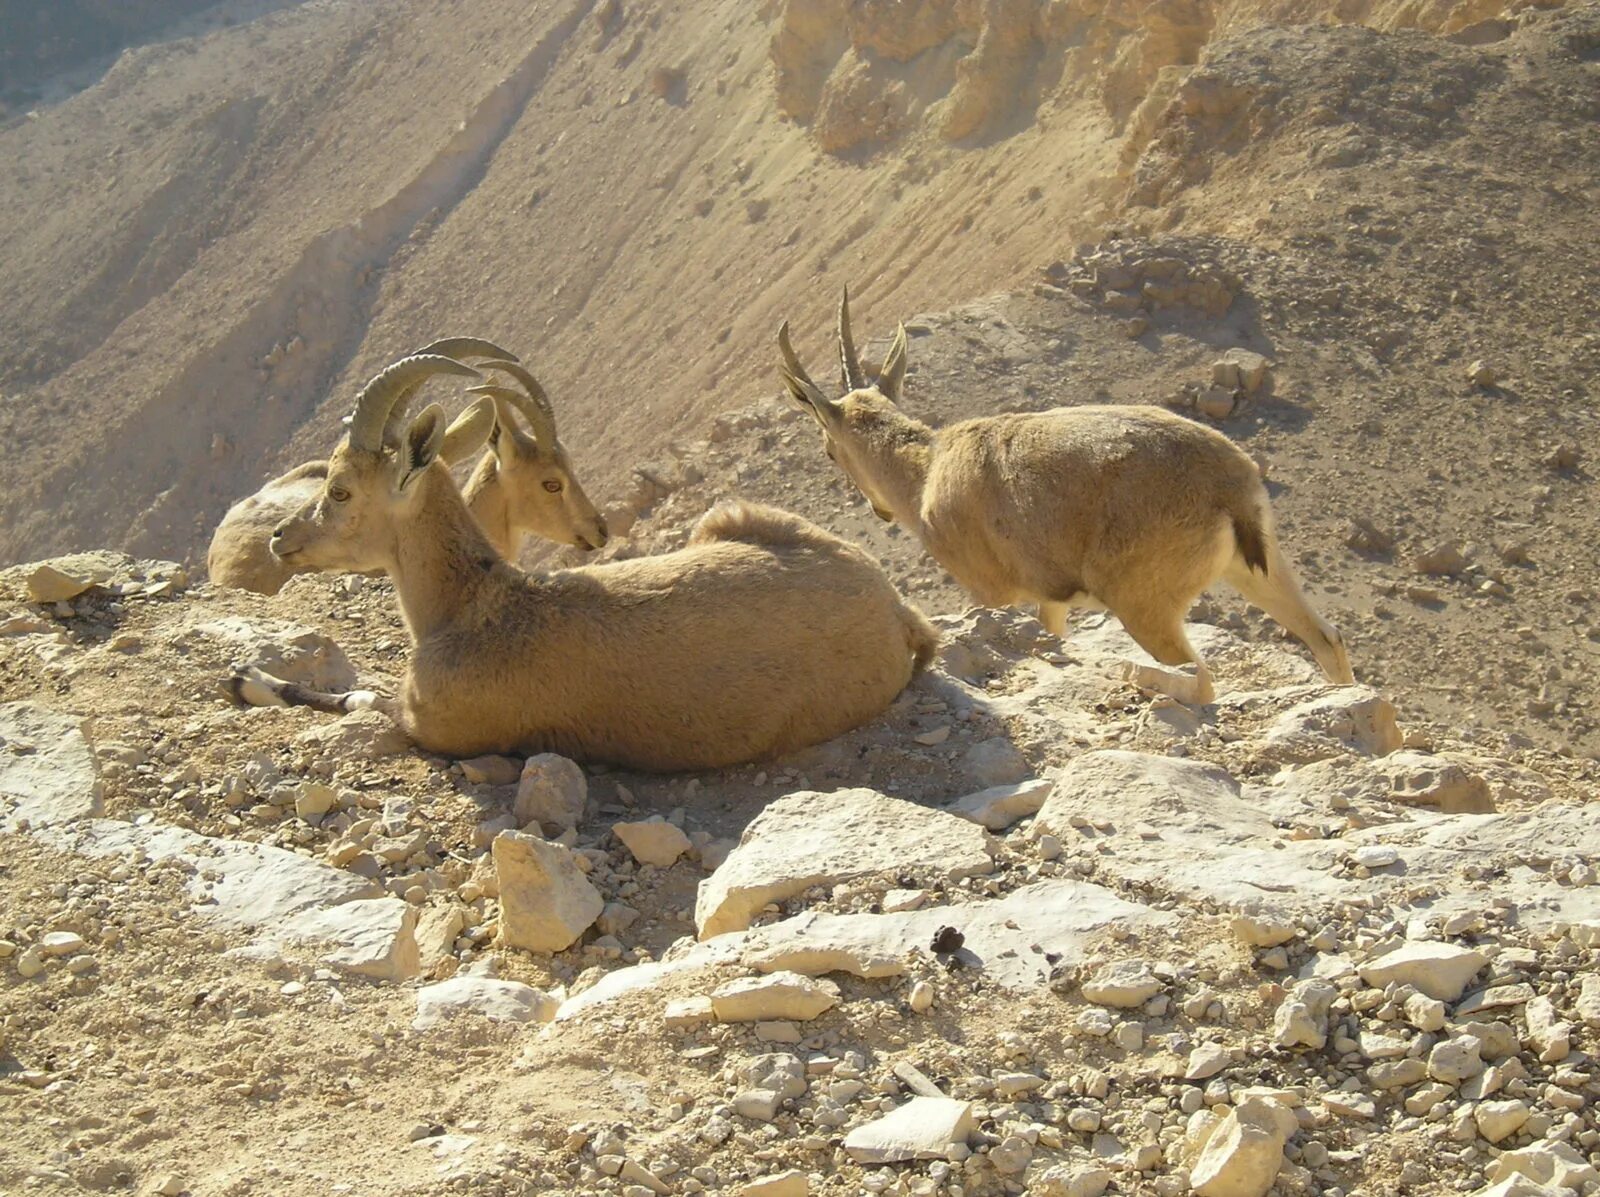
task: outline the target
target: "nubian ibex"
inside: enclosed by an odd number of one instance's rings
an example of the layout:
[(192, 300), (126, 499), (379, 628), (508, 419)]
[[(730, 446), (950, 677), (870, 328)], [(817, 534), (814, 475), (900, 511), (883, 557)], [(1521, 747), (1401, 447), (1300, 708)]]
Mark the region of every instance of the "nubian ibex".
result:
[(1330, 682), (1349, 684), (1354, 676), (1339, 632), (1310, 608), (1275, 535), (1268, 497), (1255, 462), (1222, 434), (1159, 408), (1124, 405), (1084, 406), (970, 419), (936, 430), (898, 409), (908, 361), (905, 328), (900, 325), (875, 383), (864, 373), (853, 346), (847, 292), (839, 307), (838, 341), (843, 397), (831, 400), (808, 376), (792, 348), (786, 321), (778, 332), (782, 374), (790, 395), (821, 427), (825, 450), (862, 491), (876, 514), (913, 532), (937, 561), (983, 605), (1035, 602), (1045, 628), (1060, 635), (1071, 606), (1099, 606), (1113, 613), (1136, 642), (1165, 666), (1195, 665), (1195, 676), (1129, 664), (1128, 679), (1193, 704), (1209, 703), (1215, 695), (1209, 673), (1184, 631), (1184, 616), (1204, 589), (1221, 578), (1304, 642)]
[(392, 446), (381, 436), (397, 398), (412, 384), (434, 373), (469, 375), (474, 371), (449, 358), (430, 355), (400, 360), (369, 382), (359, 396), (346, 440), (333, 452), (323, 490), (274, 532), (272, 550), (295, 567), (388, 573), (413, 645), (398, 701), (363, 692), (324, 695), (245, 669), (233, 679), (236, 696), (255, 704), (295, 703), (334, 713), (371, 705), (390, 714), (422, 748), (449, 755), (555, 751), (579, 760), (666, 771), (719, 767), (786, 753), (843, 733), (883, 712), (936, 650), (936, 632), (864, 552), (792, 514), (747, 503), (722, 504), (700, 519), (687, 547), (673, 553), (547, 573), (525, 574), (502, 559), (471, 515), (439, 456), (445, 424), (438, 404), (421, 411)]
[[(436, 341), (415, 352), (447, 356), (508, 372), (526, 389), (495, 388), (468, 408), (448, 427), (439, 455), (450, 466), (456, 465), (489, 443), (464, 488), (469, 507), (501, 554), (514, 558), (527, 533), (591, 551), (607, 543), (606, 525), (581, 488), (566, 451), (556, 438), (553, 412), (542, 388), (510, 352), (480, 338), (456, 337)], [(289, 578), (301, 572), (274, 556), (268, 547), (273, 530), (324, 487), (328, 463), (321, 459), (300, 465), (233, 505), (216, 528), (208, 553), (208, 574), (218, 584), (275, 595)], [(391, 440), (398, 436), (412, 393), (400, 397), (385, 435)], [(522, 431), (513, 412), (521, 412), (534, 431), (531, 437)]]

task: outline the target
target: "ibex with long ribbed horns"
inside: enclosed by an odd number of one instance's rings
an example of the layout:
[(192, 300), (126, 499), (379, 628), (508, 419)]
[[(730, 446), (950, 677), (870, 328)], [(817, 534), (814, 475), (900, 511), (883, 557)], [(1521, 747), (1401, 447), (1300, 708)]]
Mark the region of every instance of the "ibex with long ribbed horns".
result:
[(843, 397), (830, 400), (807, 375), (790, 344), (787, 321), (779, 330), (782, 372), (790, 396), (820, 424), (826, 454), (844, 469), (880, 517), (913, 531), (936, 560), (983, 604), (997, 606), (1035, 601), (1046, 629), (1060, 635), (1072, 605), (1108, 608), (1138, 644), (1165, 666), (1195, 665), (1194, 677), (1130, 664), (1128, 678), (1189, 703), (1208, 703), (1215, 696), (1208, 671), (1184, 633), (1184, 617), (1200, 593), (1221, 577), (1307, 644), (1329, 681), (1346, 685), (1354, 678), (1339, 632), (1310, 608), (1276, 539), (1267, 494), (1252, 458), (1218, 432), (1157, 408), (1119, 405), (1088, 406), (970, 419), (936, 430), (899, 411), (908, 351), (904, 326), (900, 326), (876, 382), (867, 379), (852, 343), (847, 292), (840, 305), (838, 335)]
[(335, 712), (373, 705), (387, 712), (425, 749), (451, 755), (545, 751), (650, 770), (712, 768), (789, 752), (840, 734), (881, 713), (933, 654), (937, 635), (865, 553), (790, 513), (743, 503), (723, 504), (701, 519), (686, 548), (669, 554), (530, 576), (506, 564), (486, 539), (438, 456), (445, 425), (438, 404), (419, 413), (393, 445), (381, 433), (404, 389), (432, 374), (474, 375), (474, 370), (446, 357), (424, 356), (402, 359), (372, 380), (358, 397), (347, 439), (333, 453), (323, 491), (274, 532), (272, 550), (293, 565), (319, 569), (386, 572), (392, 579), (413, 646), (399, 700), (316, 693), (246, 669), (233, 681), (237, 697), (256, 704), (295, 703)]
[[(600, 548), (608, 541), (605, 523), (583, 492), (566, 451), (556, 437), (553, 410), (542, 388), (510, 352), (480, 338), (456, 337), (439, 340), (415, 352), (447, 356), (508, 372), (526, 389), (496, 388), (465, 410), (447, 430), (439, 456), (452, 467), (489, 443), (463, 490), (469, 507), (501, 554), (514, 558), (527, 533), (588, 550)], [(310, 461), (275, 479), (231, 507), (217, 527), (208, 552), (208, 574), (218, 584), (275, 595), (290, 577), (302, 572), (273, 556), (268, 545), (274, 528), (323, 488), (328, 462)], [(398, 436), (415, 389), (398, 400), (385, 435), (391, 440)], [(514, 412), (520, 412), (534, 430), (532, 437), (521, 431)]]

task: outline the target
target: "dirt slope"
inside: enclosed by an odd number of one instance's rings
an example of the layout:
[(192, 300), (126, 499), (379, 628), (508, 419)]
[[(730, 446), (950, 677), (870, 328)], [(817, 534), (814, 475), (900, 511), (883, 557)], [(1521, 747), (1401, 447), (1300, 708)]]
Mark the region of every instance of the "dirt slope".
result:
[[(392, 5), (308, 4), (126, 54), (96, 87), (0, 132), (8, 170), (0, 197), (14, 218), (0, 234), (0, 288), (14, 298), (0, 371), (7, 439), (0, 559), (101, 543), (193, 555), (226, 503), (270, 472), (328, 447), (351, 387), (398, 352), (449, 327), (498, 336), (533, 357), (562, 401), (571, 440), (613, 482), (663, 439), (766, 388), (771, 331), (781, 313), (817, 320), (844, 279), (885, 311), (953, 302), (1004, 284), (1107, 226), (1168, 96), (1214, 38), (1276, 16), (1324, 19), (1307, 8), (1044, 4), (896, 6), (798, 0), (781, 7), (559, 4)], [(1484, 14), (1471, 5), (1358, 9), (1343, 16), (1377, 25), (1457, 29)]]

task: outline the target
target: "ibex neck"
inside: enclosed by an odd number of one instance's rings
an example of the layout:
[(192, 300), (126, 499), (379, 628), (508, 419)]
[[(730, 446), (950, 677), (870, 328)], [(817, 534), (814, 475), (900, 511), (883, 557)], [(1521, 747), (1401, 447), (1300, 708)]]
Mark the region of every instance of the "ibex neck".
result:
[(886, 499), (897, 522), (909, 531), (919, 530), (923, 494), (932, 456), (933, 430), (914, 420), (907, 419), (894, 429), (894, 437), (881, 448), (882, 462), (880, 477)]
[(500, 479), (495, 458), (487, 452), (477, 463), (462, 492), (467, 508), (489, 541), (500, 554), (509, 558), (514, 550), (508, 494)]
[(406, 625), (414, 643), (419, 643), (473, 606), (476, 593), (504, 563), (469, 511), (444, 465), (435, 462), (415, 484), (420, 489), (409, 513), (397, 529), (394, 564), (390, 571)]

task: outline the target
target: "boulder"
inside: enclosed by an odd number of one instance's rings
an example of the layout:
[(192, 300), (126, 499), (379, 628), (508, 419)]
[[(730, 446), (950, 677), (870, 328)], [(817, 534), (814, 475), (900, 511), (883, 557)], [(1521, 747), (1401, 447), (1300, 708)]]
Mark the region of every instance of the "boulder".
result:
[(622, 822), (613, 824), (612, 831), (626, 847), (638, 863), (667, 869), (692, 846), (682, 828), (658, 818), (640, 822)]
[(1389, 782), (1391, 800), (1414, 805), (1433, 807), (1447, 813), (1491, 813), (1496, 809), (1488, 780), (1452, 760), (1419, 752), (1397, 751), (1378, 761), (1378, 768)]
[(461, 974), (417, 990), (417, 1012), (411, 1026), (417, 1030), (426, 1030), (442, 1022), (467, 1014), (477, 1015), (492, 1021), (520, 1023), (552, 1021), (559, 1004), (555, 997), (531, 986), (517, 982)]
[(1124, 960), (1097, 967), (1081, 984), (1081, 991), (1085, 999), (1096, 1004), (1120, 1008), (1137, 1008), (1161, 991), (1164, 986), (1143, 960)]
[(1600, 1183), (1600, 1173), (1571, 1144), (1564, 1142), (1541, 1141), (1524, 1148), (1504, 1152), (1490, 1164), (1486, 1174), (1489, 1181), (1497, 1183), (1514, 1176), (1521, 1176), (1539, 1184), (1581, 1189), (1586, 1185)]
[(1050, 780), (1036, 778), (1017, 783), (990, 787), (965, 796), (950, 804), (949, 812), (977, 823), (992, 831), (1002, 831), (1020, 819), (1036, 813), (1045, 802), (1054, 785)]
[(529, 757), (523, 765), (513, 806), (513, 813), (519, 826), (526, 827), (533, 824), (554, 829), (554, 835), (575, 828), (581, 823), (587, 798), (587, 781), (582, 770), (576, 763), (559, 755), (546, 753)]
[(1481, 952), (1446, 943), (1421, 941), (1407, 943), (1359, 967), (1360, 976), (1368, 985), (1382, 989), (1392, 982), (1408, 984), (1429, 997), (1448, 1002), (1459, 998), (1472, 978), (1488, 963), (1488, 957)]
[(1263, 1197), (1271, 1187), (1284, 1160), (1283, 1151), (1288, 1136), (1297, 1127), (1293, 1113), (1277, 1103), (1258, 1098), (1248, 1098), (1225, 1115), (1209, 1130), (1190, 1170), (1193, 1192), (1201, 1197)]
[(917, 1096), (888, 1114), (854, 1129), (847, 1134), (843, 1143), (846, 1154), (858, 1164), (884, 1164), (912, 1160), (946, 1158), (953, 1146), (965, 1143), (973, 1129), (972, 1103), (948, 1098)]
[(1348, 752), (1377, 757), (1398, 750), (1403, 744), (1392, 703), (1370, 688), (1352, 684), (1301, 702), (1282, 714), (1266, 732), (1262, 757), (1284, 763), (1306, 763)]
[(790, 972), (776, 972), (765, 976), (738, 980), (721, 986), (711, 996), (713, 1010), (719, 1020), (726, 1022), (751, 1022), (781, 1020), (809, 1021), (839, 1003), (839, 988), (830, 981), (814, 979)]
[(739, 845), (715, 873), (700, 883), (695, 909), (700, 939), (745, 929), (763, 907), (819, 885), (833, 885), (863, 875), (879, 873), (913, 874), (947, 882), (991, 872), (994, 866), (984, 830), (969, 821), (867, 789), (852, 789), (827, 793), (800, 791), (773, 802), (746, 828)]
[(605, 905), (602, 897), (581, 871), (570, 849), (525, 833), (507, 830), (496, 837), (491, 848), (501, 902), (500, 939), (508, 946), (539, 952), (558, 952), (570, 946), (599, 916)]

